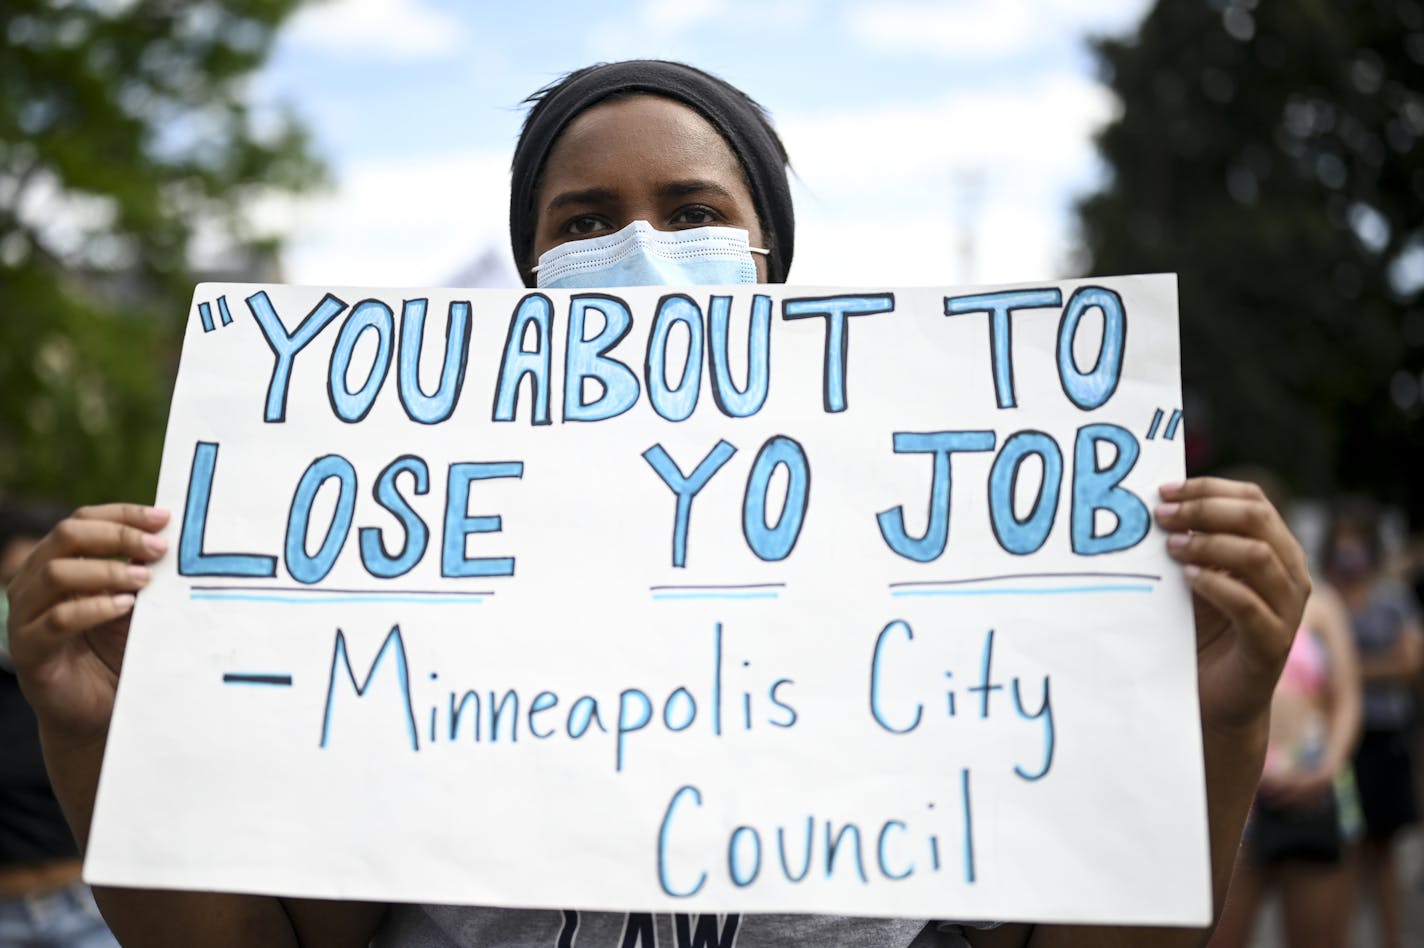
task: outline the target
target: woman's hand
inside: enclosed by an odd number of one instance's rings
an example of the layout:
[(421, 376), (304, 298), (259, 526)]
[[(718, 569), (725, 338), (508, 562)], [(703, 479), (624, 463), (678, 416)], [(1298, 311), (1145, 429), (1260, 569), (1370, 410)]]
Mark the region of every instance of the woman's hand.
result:
[(1161, 488), (1162, 502), (1155, 511), (1158, 522), (1171, 532), (1168, 541), (1169, 554), (1186, 565), (1186, 575), (1193, 592), (1197, 636), (1199, 689), (1203, 731), (1232, 731), (1263, 724), (1268, 714), (1271, 696), (1300, 621), (1310, 587), (1304, 554), (1283, 520), (1257, 485), (1215, 478), (1196, 478)]
[(8, 587), (10, 649), (21, 686), (46, 731), (74, 744), (101, 743), (106, 737), (135, 594), (150, 581), (148, 565), (163, 555), (167, 543), (154, 533), (168, 521), (168, 512), (132, 504), (112, 504), (81, 508), (57, 526), (35, 548)]

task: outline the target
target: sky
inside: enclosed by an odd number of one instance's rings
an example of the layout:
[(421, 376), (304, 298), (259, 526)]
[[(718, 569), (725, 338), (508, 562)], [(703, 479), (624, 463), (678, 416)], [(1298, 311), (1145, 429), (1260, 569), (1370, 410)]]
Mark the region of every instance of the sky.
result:
[(798, 228), (790, 282), (802, 284), (957, 284), (1035, 281), (1073, 274), (1073, 201), (1103, 181), (1091, 135), (1114, 115), (1118, 104), (1098, 79), (1087, 37), (1131, 33), (1147, 8), (1146, 0), (895, 0), (875, 4), (813, 0), (610, 0), (596, 4), (447, 2), (443, 0), (325, 0), (304, 8), (289, 22), (251, 92), (261, 106), (292, 109), (308, 126), (334, 182), (321, 196), (269, 201), (255, 211), (259, 225), (288, 234), (282, 273), (289, 282), (340, 285), (452, 285), (482, 258), (497, 265), (488, 285), (516, 285), (507, 239), (508, 165), (528, 94), (572, 69), (594, 62), (628, 58), (669, 58), (691, 62), (739, 86), (769, 110), (791, 156)]

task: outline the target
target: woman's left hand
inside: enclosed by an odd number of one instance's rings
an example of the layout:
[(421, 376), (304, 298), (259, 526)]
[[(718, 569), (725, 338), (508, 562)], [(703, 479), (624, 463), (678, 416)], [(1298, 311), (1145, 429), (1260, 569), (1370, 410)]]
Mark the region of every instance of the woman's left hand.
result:
[(1168, 547), (1171, 556), (1185, 564), (1195, 608), (1201, 714), (1204, 731), (1228, 731), (1260, 724), (1268, 712), (1273, 690), (1301, 619), (1310, 584), (1304, 553), (1275, 508), (1255, 484), (1215, 478), (1195, 478), (1161, 488), (1162, 503), (1156, 509), (1157, 522), (1170, 531)]

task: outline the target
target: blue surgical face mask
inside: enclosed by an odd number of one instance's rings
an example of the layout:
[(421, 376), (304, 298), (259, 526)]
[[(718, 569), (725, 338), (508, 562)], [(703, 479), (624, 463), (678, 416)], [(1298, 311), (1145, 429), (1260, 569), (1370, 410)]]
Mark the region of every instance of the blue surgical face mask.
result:
[(534, 270), (538, 288), (567, 289), (661, 285), (716, 285), (756, 283), (756, 271), (752, 253), (766, 254), (768, 250), (749, 247), (749, 232), (739, 228), (708, 226), (675, 231), (657, 231), (646, 221), (636, 220), (615, 233), (563, 243), (541, 254)]

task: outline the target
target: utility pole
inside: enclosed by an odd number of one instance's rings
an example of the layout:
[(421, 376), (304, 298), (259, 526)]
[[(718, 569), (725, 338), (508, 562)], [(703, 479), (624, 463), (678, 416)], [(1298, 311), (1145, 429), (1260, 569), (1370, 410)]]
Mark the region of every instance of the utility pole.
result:
[(969, 284), (976, 282), (976, 250), (975, 241), (977, 220), (985, 189), (985, 174), (980, 167), (956, 169), (952, 174), (952, 188), (954, 196), (957, 262), (956, 283)]

